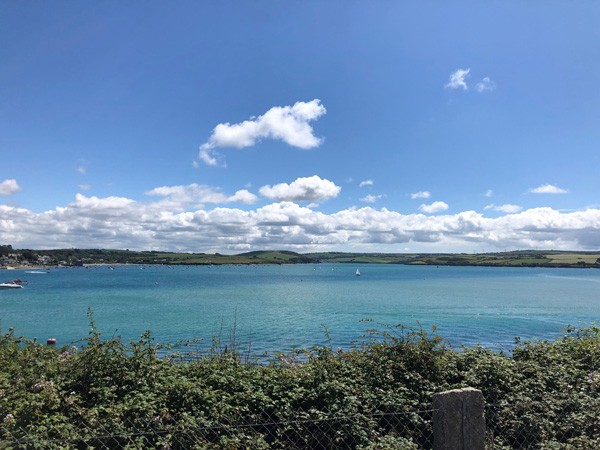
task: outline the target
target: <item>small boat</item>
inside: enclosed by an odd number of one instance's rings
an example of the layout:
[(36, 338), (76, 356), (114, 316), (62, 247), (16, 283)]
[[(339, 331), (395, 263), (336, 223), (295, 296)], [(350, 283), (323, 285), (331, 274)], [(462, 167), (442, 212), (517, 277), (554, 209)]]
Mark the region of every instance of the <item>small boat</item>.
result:
[(360, 274), (359, 269), (357, 269), (355, 274), (356, 276), (360, 276)]
[(4, 289), (4, 288), (8, 289), (23, 288), (22, 281), (21, 283), (17, 283), (17, 282), (13, 280), (14, 281), (8, 281), (0, 284), (0, 289)]

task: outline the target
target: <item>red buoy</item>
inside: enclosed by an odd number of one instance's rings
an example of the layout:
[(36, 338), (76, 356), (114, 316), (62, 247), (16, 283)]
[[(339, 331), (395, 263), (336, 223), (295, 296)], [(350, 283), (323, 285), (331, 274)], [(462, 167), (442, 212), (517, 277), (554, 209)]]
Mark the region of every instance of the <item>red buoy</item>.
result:
[(47, 339), (47, 345), (55, 345), (57, 341), (55, 338), (49, 338), (51, 339)]

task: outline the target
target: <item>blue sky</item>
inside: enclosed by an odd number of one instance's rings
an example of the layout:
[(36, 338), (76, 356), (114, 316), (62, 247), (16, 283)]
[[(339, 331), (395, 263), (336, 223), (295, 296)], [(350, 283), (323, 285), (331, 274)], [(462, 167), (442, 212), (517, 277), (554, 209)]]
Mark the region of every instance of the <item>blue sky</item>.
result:
[(254, 2), (65, 2), (0, 2), (0, 228), (0, 242), (20, 248), (97, 247), (234, 253), (252, 249), (267, 249), (413, 252), (422, 251), (493, 251), (521, 248), (597, 250), (600, 246), (599, 180), (600, 139), (600, 3), (589, 1), (570, 3), (559, 1), (356, 2), (352, 1)]

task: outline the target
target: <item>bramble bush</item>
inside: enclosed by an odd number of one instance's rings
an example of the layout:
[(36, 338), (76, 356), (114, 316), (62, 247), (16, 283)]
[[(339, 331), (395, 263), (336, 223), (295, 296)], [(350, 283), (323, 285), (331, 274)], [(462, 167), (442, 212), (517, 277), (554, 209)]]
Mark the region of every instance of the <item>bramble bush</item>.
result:
[[(180, 448), (285, 448), (291, 446), (314, 448), (431, 448), (431, 422), (416, 412), (430, 410), (433, 393), (466, 386), (482, 389), (488, 405), (486, 412), (490, 441), (497, 448), (600, 448), (600, 329), (595, 326), (585, 329), (567, 328), (563, 337), (554, 341), (517, 341), (510, 354), (479, 347), (455, 350), (435, 332), (401, 326), (380, 326), (367, 331), (359, 343), (347, 351), (326, 346), (273, 355), (267, 364), (247, 359), (235, 345), (224, 347), (217, 341), (207, 353), (184, 353), (154, 342), (150, 331), (143, 334), (138, 341), (126, 343), (119, 338), (102, 339), (90, 312), (90, 334), (80, 347), (53, 348), (15, 335), (14, 330), (0, 336), (0, 448), (64, 448), (66, 436), (75, 447), (87, 448), (94, 436), (115, 436), (96, 445), (111, 448), (147, 447)], [(201, 440), (190, 435), (190, 430), (201, 431)], [(145, 436), (136, 436), (136, 430), (145, 430)], [(328, 428), (319, 425), (328, 420)]]

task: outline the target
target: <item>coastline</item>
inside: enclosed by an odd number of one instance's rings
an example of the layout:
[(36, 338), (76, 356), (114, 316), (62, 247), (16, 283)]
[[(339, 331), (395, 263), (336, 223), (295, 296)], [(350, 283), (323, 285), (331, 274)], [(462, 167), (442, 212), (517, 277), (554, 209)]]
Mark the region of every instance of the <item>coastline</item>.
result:
[(156, 251), (106, 250), (94, 249), (30, 250), (18, 250), (11, 247), (0, 258), (0, 270), (22, 269), (41, 270), (56, 268), (133, 265), (201, 266), (224, 265), (276, 265), (333, 263), (346, 264), (381, 264), (477, 267), (526, 267), (571, 268), (600, 268), (600, 252), (541, 250), (523, 250), (493, 253), (411, 253), (349, 253), (335, 252), (307, 253), (303, 254), (284, 250), (273, 250), (255, 251), (232, 255), (197, 253), (179, 253)]

